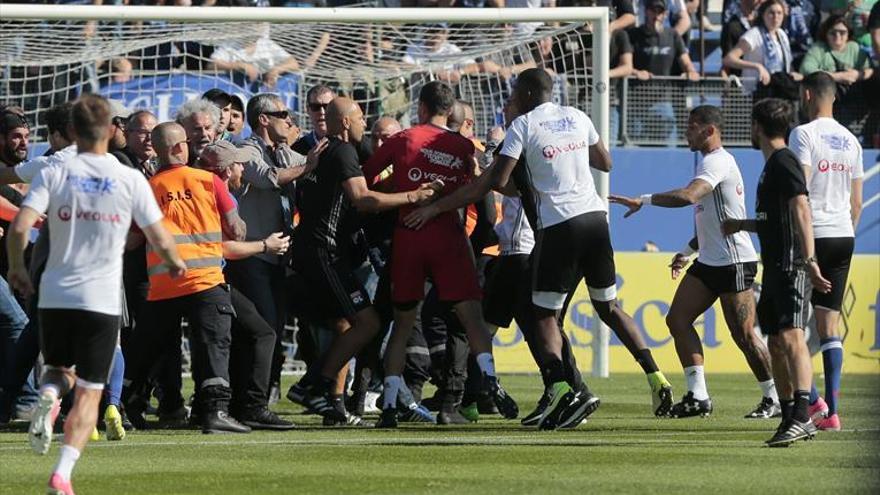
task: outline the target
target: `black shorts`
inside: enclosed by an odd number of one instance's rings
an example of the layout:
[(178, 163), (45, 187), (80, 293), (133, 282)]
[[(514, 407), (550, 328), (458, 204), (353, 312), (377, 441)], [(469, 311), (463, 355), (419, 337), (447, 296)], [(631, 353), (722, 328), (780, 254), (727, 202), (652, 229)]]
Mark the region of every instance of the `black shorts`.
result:
[(697, 260), (687, 269), (687, 274), (698, 279), (716, 295), (731, 293), (738, 293), (752, 288), (757, 271), (757, 262), (738, 263), (722, 266), (712, 266), (701, 263)]
[(372, 306), (370, 298), (363, 285), (355, 275), (351, 261), (343, 257), (335, 256), (324, 249), (304, 247), (294, 252), (294, 269), (303, 276), (307, 284), (310, 300), (314, 304), (317, 315), (326, 318), (350, 318), (360, 311)]
[(756, 311), (758, 320), (763, 333), (770, 335), (776, 334), (781, 330), (792, 328), (804, 329), (809, 319), (809, 304), (812, 288), (809, 277), (805, 270), (801, 268), (793, 271), (784, 271), (776, 267), (765, 265), (762, 278), (762, 288)]
[(530, 288), (531, 276), (530, 256), (525, 254), (499, 256), (488, 263), (486, 270), (486, 281), (484, 289), (483, 306), (484, 317), (486, 322), (502, 328), (508, 328), (520, 309), (531, 304), (531, 292)]
[(813, 292), (811, 300), (814, 307), (827, 309), (840, 312), (846, 288), (849, 270), (854, 249), (854, 238), (849, 237), (841, 238), (821, 238), (815, 239), (815, 248), (816, 256), (822, 275), (831, 282), (832, 286), (830, 293)]
[(566, 295), (576, 287), (582, 277), (586, 282), (591, 300), (608, 301), (616, 299), (616, 270), (607, 219), (607, 214), (603, 211), (586, 213), (536, 232), (533, 254), (532, 291), (560, 294), (562, 298), (554, 309), (560, 309)]
[(40, 339), (42, 352), (46, 366), (71, 368), (75, 366), (75, 373), (78, 379), (97, 386), (107, 384), (120, 331), (120, 317), (91, 311), (70, 309), (39, 309)]

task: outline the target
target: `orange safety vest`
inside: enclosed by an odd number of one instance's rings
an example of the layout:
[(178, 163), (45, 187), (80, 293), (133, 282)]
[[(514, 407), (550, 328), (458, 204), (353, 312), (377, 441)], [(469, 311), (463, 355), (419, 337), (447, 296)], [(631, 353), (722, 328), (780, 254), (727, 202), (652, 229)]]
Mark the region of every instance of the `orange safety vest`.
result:
[(151, 301), (168, 299), (196, 293), (209, 289), (225, 282), (222, 270), (222, 227), (214, 191), (214, 175), (210, 172), (185, 166), (162, 170), (149, 180), (156, 199), (164, 216), (163, 225), (173, 237), (180, 255), (187, 267), (186, 275), (173, 280), (158, 254), (147, 245), (147, 268), (150, 285), (147, 299)]

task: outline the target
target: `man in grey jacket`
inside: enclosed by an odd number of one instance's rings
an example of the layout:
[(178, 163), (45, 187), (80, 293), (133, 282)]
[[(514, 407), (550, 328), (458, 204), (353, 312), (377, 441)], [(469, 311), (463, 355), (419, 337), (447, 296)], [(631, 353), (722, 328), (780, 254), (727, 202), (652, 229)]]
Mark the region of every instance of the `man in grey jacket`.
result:
[[(247, 103), (246, 116), (249, 125), (253, 131), (252, 135), (241, 143), (241, 147), (250, 152), (252, 158), (244, 164), (242, 188), (236, 192), (239, 202), (239, 213), (247, 225), (247, 240), (261, 240), (276, 232), (292, 232), (292, 220), (294, 189), (294, 181), (311, 170), (306, 165), (306, 157), (291, 150), (287, 141), (293, 124), (292, 115), (282, 100), (275, 94), (258, 94)], [(281, 350), (281, 335), (286, 319), (284, 282), (285, 270), (281, 256), (265, 253), (247, 259), (229, 262), (226, 271), (228, 280), (252, 301), (260, 314), (277, 333), (276, 349), (272, 372), (272, 395), (276, 394), (283, 358)]]

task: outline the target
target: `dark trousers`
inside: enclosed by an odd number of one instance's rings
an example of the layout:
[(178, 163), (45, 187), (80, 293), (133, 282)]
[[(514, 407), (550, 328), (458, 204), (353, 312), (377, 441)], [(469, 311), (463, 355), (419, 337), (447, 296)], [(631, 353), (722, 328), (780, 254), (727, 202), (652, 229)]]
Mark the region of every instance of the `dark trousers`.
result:
[(283, 266), (272, 264), (258, 258), (252, 257), (247, 259), (228, 262), (225, 272), (229, 283), (235, 286), (245, 297), (251, 301), (259, 314), (275, 332), (276, 336), (271, 373), (271, 382), (280, 384), (280, 376), (285, 357), (282, 345), (283, 328), (286, 323), (286, 293), (285, 270)]
[[(10, 412), (13, 405), (23, 399), (32, 400), (31, 396), (26, 398), (22, 396), (23, 391), (35, 397), (36, 393), (28, 383), (28, 378), (32, 371), (40, 351), (37, 310), (36, 311), (37, 297), (32, 297), (28, 304), (28, 311), (33, 315), (29, 320), (10, 292), (8, 292), (2, 303), (3, 307), (2, 312), (3, 341), (0, 347), (3, 351), (0, 366), (0, 416)], [(4, 279), (0, 278), (7, 292), (9, 289)]]
[(276, 340), (276, 333), (261, 316), (252, 302), (234, 287), (231, 287), (231, 300), (236, 316), (232, 323), (232, 336), (229, 371), (232, 394), (231, 409), (236, 412), (267, 407), (271, 371)]
[(127, 386), (123, 398), (130, 399), (132, 391), (140, 390), (146, 379), (151, 368), (165, 348), (168, 338), (180, 335), (181, 318), (186, 317), (189, 325), (193, 376), (204, 413), (219, 409), (227, 410), (230, 398), (229, 361), (231, 341), (231, 325), (234, 314), (228, 285), (222, 284), (204, 291), (176, 298), (148, 302), (142, 315), (139, 327), (133, 334), (129, 343), (130, 351), (126, 364), (126, 378)]

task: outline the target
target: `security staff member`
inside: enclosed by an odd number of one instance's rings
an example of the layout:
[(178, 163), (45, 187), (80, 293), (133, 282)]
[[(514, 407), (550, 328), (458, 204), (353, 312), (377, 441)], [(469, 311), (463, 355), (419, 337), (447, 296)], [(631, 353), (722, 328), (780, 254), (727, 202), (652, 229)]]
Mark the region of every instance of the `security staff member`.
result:
[[(132, 353), (126, 373), (126, 384), (129, 390), (137, 391), (171, 331), (179, 332), (181, 318), (186, 316), (190, 330), (190, 344), (193, 357), (193, 377), (195, 381), (203, 433), (230, 432), (247, 433), (251, 430), (228, 415), (230, 397), (229, 364), (231, 322), (234, 314), (221, 266), (223, 233), (230, 239), (244, 239), (244, 225), (223, 181), (212, 173), (188, 167), (188, 149), (185, 130), (177, 123), (162, 123), (153, 130), (152, 139), (161, 169), (149, 181), (164, 216), (163, 225), (173, 235), (179, 252), (187, 267), (186, 276), (172, 279), (155, 252), (147, 250), (147, 268), (150, 284), (147, 307), (142, 318), (143, 324), (132, 337)], [(130, 407), (138, 406), (130, 401)]]

